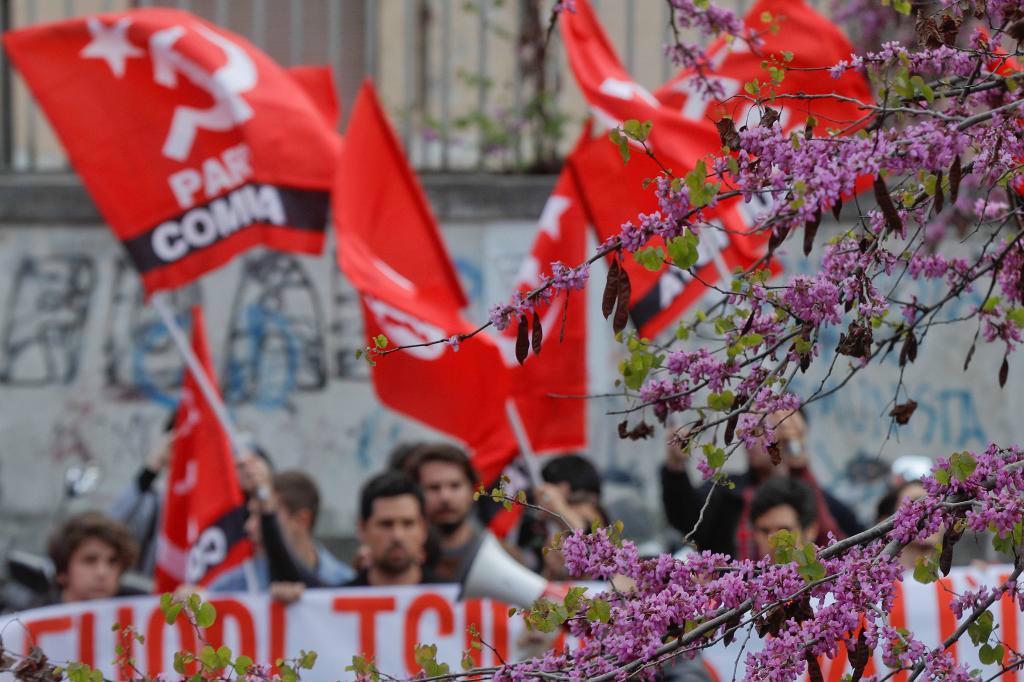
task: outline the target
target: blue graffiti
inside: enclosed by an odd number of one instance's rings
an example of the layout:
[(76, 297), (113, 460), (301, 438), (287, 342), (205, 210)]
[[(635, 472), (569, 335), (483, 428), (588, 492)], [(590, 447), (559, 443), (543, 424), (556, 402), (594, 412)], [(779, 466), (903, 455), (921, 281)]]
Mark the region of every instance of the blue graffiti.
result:
[(377, 438), (377, 433), (381, 425), (381, 419), (386, 413), (382, 410), (374, 410), (360, 421), (357, 428), (355, 454), (355, 458), (362, 471), (366, 472), (381, 469), (388, 465), (390, 454), (401, 441), (404, 427), (400, 420), (390, 420), (386, 433), (382, 438)]
[(465, 258), (455, 257), (454, 264), (466, 293), (467, 299), (472, 303), (476, 303), (483, 296), (484, 290), (484, 281), (483, 272), (480, 266), (476, 263)]
[(249, 304), (242, 312), (242, 334), (236, 340), (235, 352), (230, 354), (226, 362), (223, 386), (227, 401), (233, 403), (243, 402), (265, 409), (277, 409), (289, 407), (289, 396), (297, 385), (300, 360), (300, 344), (291, 330), (289, 322), (281, 312), (256, 304)]
[[(151, 366), (153, 357), (162, 354), (172, 342), (170, 334), (162, 321), (154, 320), (140, 324), (136, 329), (131, 348), (131, 376), (134, 389), (147, 399), (163, 407), (176, 409), (179, 398), (178, 389), (181, 384), (182, 370), (180, 366), (170, 370), (157, 370)], [(191, 316), (178, 314), (177, 319), (178, 323), (185, 331), (191, 328)], [(174, 378), (168, 382), (168, 374), (173, 374)]]

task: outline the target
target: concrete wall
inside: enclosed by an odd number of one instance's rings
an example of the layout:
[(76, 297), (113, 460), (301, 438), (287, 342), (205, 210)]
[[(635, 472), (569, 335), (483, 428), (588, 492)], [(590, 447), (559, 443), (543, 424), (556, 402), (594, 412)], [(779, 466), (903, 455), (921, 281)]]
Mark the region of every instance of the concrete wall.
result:
[[(161, 427), (177, 399), (182, 365), (156, 312), (143, 304), (137, 276), (77, 182), (64, 176), (0, 176), (0, 425), (0, 538), (19, 545), (38, 546), (53, 516), (64, 511), (64, 471), (84, 464), (98, 471), (98, 486), (87, 498), (73, 501), (71, 507), (104, 506), (125, 486), (158, 442)], [(319, 530), (329, 536), (352, 536), (360, 481), (379, 469), (391, 448), (403, 439), (425, 435), (425, 430), (376, 404), (365, 362), (355, 358), (355, 350), (363, 346), (361, 314), (356, 296), (336, 269), (332, 246), (319, 259), (255, 250), (174, 296), (183, 316), (193, 302), (204, 305), (210, 342), (222, 390), (240, 426), (271, 453), (279, 467), (303, 467), (320, 479), (326, 503)], [(550, 178), (465, 179), (439, 178), (429, 184), (431, 200), (445, 218), (445, 238), (472, 303), (470, 316), (485, 319), (487, 303), (506, 298), (532, 236), (533, 220), (554, 181)]]
[[(59, 176), (0, 176), (0, 549), (9, 544), (38, 549), (53, 518), (68, 509), (104, 505), (130, 480), (154, 445), (176, 395), (181, 365), (153, 311), (142, 305), (137, 278), (74, 178)], [(360, 316), (354, 294), (334, 267), (332, 255), (310, 258), (254, 251), (177, 295), (179, 306), (202, 301), (220, 381), (241, 427), (267, 446), (281, 467), (302, 466), (321, 481), (326, 505), (320, 532), (333, 538), (352, 535), (357, 487), (398, 441), (420, 435), (422, 429), (376, 404), (365, 367), (353, 355), (362, 342)], [(995, 381), (1003, 350), (980, 348), (967, 375), (960, 370), (975, 327), (939, 327), (924, 340), (918, 361), (905, 374), (906, 385), (920, 406), (909, 426), (889, 435), (886, 414), (899, 375), (893, 362), (857, 377), (842, 391), (810, 408), (815, 471), (836, 494), (861, 507), (880, 491), (882, 465), (900, 454), (938, 454), (1018, 439), (1022, 433), (1019, 359), (1011, 359), (1010, 383), (1001, 391)], [(427, 176), (424, 180), (472, 304), (469, 315), (481, 320), (488, 305), (505, 298), (513, 275), (533, 238), (532, 217), (538, 215), (554, 179), (546, 177)], [(601, 412), (621, 405), (615, 400), (592, 403), (592, 454), (605, 470), (613, 505), (640, 507), (659, 516), (656, 472), (660, 457), (659, 442), (623, 443), (613, 434), (618, 418)], [(592, 390), (607, 389), (614, 377), (615, 349), (608, 326), (590, 306)], [(63, 482), (66, 469), (83, 463), (97, 468), (99, 483), (89, 497), (67, 503)], [(782, 257), (788, 272), (812, 272), (816, 262), (791, 252)], [(977, 291), (952, 304), (951, 317), (967, 312), (984, 294)], [(903, 291), (929, 301), (939, 288), (906, 282)], [(814, 390), (822, 374), (801, 378), (802, 390)], [(828, 356), (839, 339), (835, 329), (825, 339)], [(848, 360), (840, 358), (834, 377)]]

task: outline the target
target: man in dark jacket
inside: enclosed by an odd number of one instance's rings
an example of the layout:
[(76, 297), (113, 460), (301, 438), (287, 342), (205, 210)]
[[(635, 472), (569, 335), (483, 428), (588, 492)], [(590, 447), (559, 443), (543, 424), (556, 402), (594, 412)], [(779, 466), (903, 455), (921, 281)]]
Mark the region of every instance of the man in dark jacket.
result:
[(668, 522), (685, 536), (693, 531), (689, 539), (701, 549), (730, 555), (735, 558), (754, 558), (755, 550), (749, 518), (750, 502), (759, 485), (772, 476), (783, 475), (804, 481), (814, 490), (818, 514), (818, 544), (825, 544), (829, 531), (841, 538), (860, 531), (855, 515), (842, 503), (821, 488), (810, 471), (806, 443), (806, 422), (801, 411), (774, 413), (768, 417), (772, 422), (781, 460), (776, 466), (766, 448), (747, 449), (748, 471), (728, 478), (734, 485), (732, 489), (706, 481), (695, 490), (685, 469), (685, 456), (676, 445), (669, 444), (666, 462), (661, 471), (662, 499)]

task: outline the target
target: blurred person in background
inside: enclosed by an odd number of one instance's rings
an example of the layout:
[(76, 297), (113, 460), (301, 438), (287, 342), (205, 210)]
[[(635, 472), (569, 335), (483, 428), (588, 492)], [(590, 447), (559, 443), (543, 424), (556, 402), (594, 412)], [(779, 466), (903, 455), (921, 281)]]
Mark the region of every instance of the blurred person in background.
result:
[(120, 585), (121, 578), (125, 571), (135, 563), (138, 553), (138, 547), (128, 530), (121, 524), (100, 512), (84, 512), (69, 518), (54, 531), (48, 542), (48, 553), (55, 570), (56, 592), (51, 598), (51, 603), (70, 603), (96, 599), (105, 599), (125, 594)]
[(770, 478), (758, 487), (750, 503), (750, 518), (756, 550), (754, 554), (755, 559), (773, 555), (772, 539), (775, 534), (784, 530), (792, 534), (798, 545), (813, 542), (818, 533), (817, 513), (818, 508), (813, 489), (806, 483), (798, 479), (780, 476)]
[[(303, 471), (293, 470), (272, 474), (266, 459), (253, 455), (246, 455), (239, 462), (239, 483), (249, 497), (245, 530), (253, 543), (255, 552), (252, 569), (259, 590), (269, 590), (275, 599), (291, 603), (300, 597), (305, 587), (340, 586), (352, 580), (356, 574), (348, 565), (340, 561), (315, 539), (313, 532), (319, 515), (320, 497), (316, 483)], [(216, 578), (209, 586), (213, 592), (243, 591), (247, 588), (246, 566), (241, 566)]]
[(439, 553), (432, 565), (434, 578), (438, 581), (458, 582), (468, 569), (479, 544), (482, 528), (476, 517), (474, 496), (478, 483), (477, 475), (466, 453), (456, 446), (444, 443), (420, 444), (406, 456), (406, 470), (422, 490), (427, 521), (436, 532), (439, 543)]
[(126, 526), (139, 548), (138, 558), (134, 567), (140, 574), (151, 577), (155, 570), (157, 538), (162, 504), (161, 493), (153, 486), (159, 476), (167, 466), (171, 455), (171, 446), (174, 436), (175, 412), (172, 412), (163, 429), (159, 442), (138, 472), (118, 496), (108, 510), (110, 516)]
[(414, 480), (400, 472), (389, 470), (372, 478), (363, 486), (360, 497), (358, 534), (360, 542), (366, 548), (367, 566), (347, 585), (360, 586), (411, 585), (435, 581), (426, 563), (427, 524), (423, 494)]
[[(739, 559), (752, 558), (755, 549), (749, 515), (750, 502), (759, 486), (777, 475), (803, 481), (812, 489), (816, 501), (818, 527), (817, 544), (826, 544), (829, 532), (839, 539), (863, 530), (852, 511), (841, 502), (819, 486), (810, 470), (810, 457), (806, 444), (807, 424), (800, 411), (774, 413), (766, 417), (774, 427), (779, 463), (773, 463), (772, 453), (763, 447), (747, 448), (747, 471), (729, 477), (736, 487), (729, 489), (707, 481), (695, 490), (686, 471), (686, 457), (673, 437), (667, 442), (667, 456), (661, 472), (662, 500), (668, 522), (686, 536), (702, 520), (690, 539), (701, 549), (726, 554)], [(709, 495), (710, 499), (701, 519), (701, 512)]]
[(563, 581), (569, 579), (563, 554), (560, 550), (552, 549), (558, 534), (570, 530), (582, 530), (589, 533), (594, 526), (607, 526), (610, 522), (606, 513), (590, 494), (577, 491), (566, 494), (562, 488), (554, 484), (544, 482), (536, 495), (538, 504), (559, 517), (559, 523), (548, 523), (548, 535), (545, 542), (546, 551), (542, 551), (542, 560), (541, 575), (551, 581)]
[[(916, 479), (909, 479), (892, 486), (888, 491), (878, 502), (876, 518), (880, 522), (886, 520), (896, 512), (902, 505), (910, 503), (926, 495), (926, 491), (922, 483)], [(905, 547), (898, 558), (905, 570), (912, 571), (920, 559), (933, 556), (942, 535), (938, 532), (926, 538), (916, 540)]]
[[(583, 454), (574, 453), (550, 458), (541, 469), (542, 482), (538, 488), (529, 492), (528, 499), (532, 502), (554, 511), (548, 504), (555, 506), (562, 515), (568, 512), (567, 518), (581, 519), (571, 526), (589, 529), (593, 520), (607, 519), (601, 504), (602, 484), (600, 474), (594, 464)], [(506, 545), (510, 552), (526, 566), (539, 573), (543, 573), (547, 564), (543, 551), (553, 533), (565, 528), (549, 515), (530, 509), (524, 509), (514, 536)]]

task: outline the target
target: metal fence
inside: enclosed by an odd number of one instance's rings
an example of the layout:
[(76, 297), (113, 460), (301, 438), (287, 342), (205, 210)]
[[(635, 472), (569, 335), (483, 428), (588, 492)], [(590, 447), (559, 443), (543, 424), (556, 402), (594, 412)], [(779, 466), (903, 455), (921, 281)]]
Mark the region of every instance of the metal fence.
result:
[[(188, 10), (249, 39), (283, 65), (323, 63), (332, 65), (345, 115), (364, 76), (373, 77), (414, 165), (421, 170), (537, 171), (552, 168), (573, 140), (586, 108), (572, 81), (556, 32), (545, 53), (544, 32), (552, 0), (0, 0), (0, 28), (6, 30), (95, 12), (122, 11), (131, 7), (162, 5)], [(0, 171), (35, 172), (67, 170), (67, 163), (59, 143), (15, 71), (0, 56)], [(654, 88), (672, 75), (672, 67), (662, 54), (668, 31), (669, 8), (666, 0), (591, 0), (626, 66), (641, 84)], [(736, 0), (740, 11), (748, 0)]]

